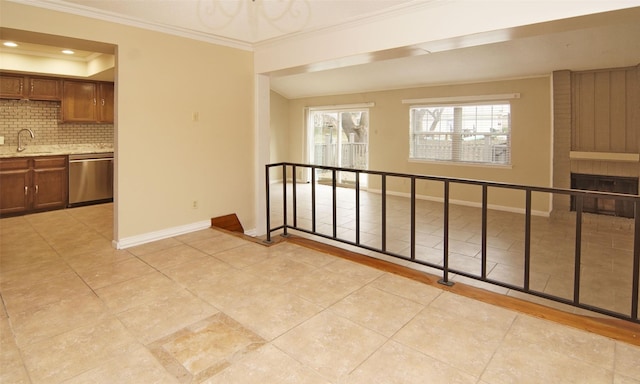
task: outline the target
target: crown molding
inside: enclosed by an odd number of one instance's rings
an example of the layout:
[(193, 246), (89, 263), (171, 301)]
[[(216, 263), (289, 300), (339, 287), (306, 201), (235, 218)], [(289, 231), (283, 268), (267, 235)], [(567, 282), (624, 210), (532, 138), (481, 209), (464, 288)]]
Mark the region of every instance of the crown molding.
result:
[(271, 45), (275, 45), (288, 40), (309, 38), (315, 35), (347, 30), (361, 25), (372, 24), (387, 18), (414, 12), (418, 9), (429, 7), (442, 3), (443, 0), (412, 0), (407, 3), (401, 4), (362, 16), (357, 16), (337, 24), (290, 33), (282, 36), (251, 43), (246, 41), (228, 38), (209, 33), (148, 21), (111, 12), (99, 10), (78, 4), (70, 3), (60, 0), (5, 0), (11, 2), (96, 19), (182, 37), (253, 52), (258, 47), (265, 48)]
[(16, 3), (86, 17), (115, 23), (168, 34), (186, 38), (253, 52), (253, 45), (249, 43), (189, 29), (166, 25), (159, 23), (151, 22), (106, 11), (101, 11), (80, 5), (65, 2), (57, 0), (5, 0)]

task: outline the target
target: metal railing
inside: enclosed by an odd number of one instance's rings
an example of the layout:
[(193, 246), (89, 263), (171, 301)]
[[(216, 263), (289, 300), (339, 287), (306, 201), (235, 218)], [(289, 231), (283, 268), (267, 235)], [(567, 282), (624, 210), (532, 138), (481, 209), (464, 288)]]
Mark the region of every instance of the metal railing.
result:
[[(293, 163), (266, 164), (266, 241), (271, 242), (272, 233), (281, 231), (281, 235), (287, 236), (289, 230), (294, 230), (419, 264), (442, 271), (441, 284), (452, 285), (449, 274), (454, 274), (617, 318), (639, 323), (638, 312), (640, 277), (640, 196), (635, 195), (519, 185), (486, 181), (352, 169)], [(631, 270), (623, 270), (631, 280), (630, 291), (621, 295), (628, 298), (628, 311), (619, 311), (581, 301), (581, 293), (586, 287), (582, 271), (583, 265), (582, 258), (585, 244), (583, 230), (583, 199), (595, 197), (631, 202), (634, 206), (634, 219), (628, 219), (631, 243)], [(575, 230), (572, 239), (566, 239), (574, 244), (574, 254), (569, 256), (573, 263), (572, 268), (573, 285), (571, 297), (563, 297), (532, 288), (532, 193), (567, 195), (575, 200)], [(488, 214), (491, 210), (488, 203), (489, 188), (500, 190), (524, 191), (524, 245), (522, 253), (521, 285), (488, 277)], [(451, 186), (457, 184), (480, 186), (481, 234), (481, 246), (480, 250), (481, 272), (477, 274), (450, 266), (451, 200)], [(442, 189), (442, 255), (441, 264), (416, 258), (417, 227), (416, 223), (417, 205), (416, 183), (423, 180), (440, 184)], [(387, 248), (387, 201), (392, 193), (387, 190), (388, 178), (398, 178), (410, 181), (409, 210), (410, 253), (406, 256)], [(374, 246), (361, 241), (361, 179), (363, 175), (380, 177), (380, 247)], [(338, 235), (338, 220), (337, 178), (338, 172), (355, 173), (355, 241)], [(332, 176), (331, 191), (331, 235), (317, 230), (317, 194), (316, 171), (330, 172)], [(303, 183), (311, 188), (311, 206), (310, 229), (299, 225), (298, 214), (298, 173), (310, 171), (310, 183)], [(282, 171), (282, 224), (272, 227), (271, 187), (270, 170), (276, 168)], [(290, 204), (292, 212), (288, 212)], [(287, 175), (291, 176), (290, 182)]]

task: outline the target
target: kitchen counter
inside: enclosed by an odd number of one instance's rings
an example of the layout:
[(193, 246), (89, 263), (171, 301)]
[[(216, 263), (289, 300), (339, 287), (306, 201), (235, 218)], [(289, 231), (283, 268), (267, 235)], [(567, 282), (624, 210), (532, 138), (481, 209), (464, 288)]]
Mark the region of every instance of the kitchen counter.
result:
[(72, 144), (50, 145), (27, 145), (25, 150), (22, 152), (17, 152), (16, 147), (5, 145), (0, 146), (0, 158), (26, 157), (43, 156), (82, 154), (113, 152), (113, 144), (101, 143), (97, 144)]

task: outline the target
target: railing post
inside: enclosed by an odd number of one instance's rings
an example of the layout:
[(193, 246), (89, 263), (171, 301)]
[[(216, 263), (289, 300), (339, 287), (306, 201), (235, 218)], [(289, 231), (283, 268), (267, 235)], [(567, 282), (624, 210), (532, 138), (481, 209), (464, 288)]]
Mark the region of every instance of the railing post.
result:
[(270, 167), (269, 165), (265, 165), (265, 174), (266, 184), (265, 188), (266, 194), (266, 242), (271, 244), (271, 238), (270, 215), (270, 179), (269, 175)]
[(487, 218), (488, 214), (487, 210), (488, 200), (488, 187), (485, 183), (482, 186), (482, 220), (481, 228), (482, 233), (481, 246), (481, 276), (483, 280), (487, 278), (487, 236), (488, 232), (487, 225)]
[(381, 227), (382, 225), (381, 232), (381, 250), (386, 253), (386, 176), (384, 173), (381, 177), (381, 204), (382, 202), (381, 211)]
[(444, 180), (444, 207), (443, 228), (444, 232), (443, 247), (443, 278), (437, 282), (444, 285), (451, 286), (455, 284), (448, 280), (449, 266), (449, 201), (450, 185), (449, 180)]
[(311, 168), (311, 186), (312, 202), (311, 200), (312, 208), (312, 231), (316, 233), (316, 169), (313, 165)]
[(573, 300), (574, 304), (579, 304), (580, 300), (580, 291), (581, 269), (581, 247), (582, 225), (583, 201), (584, 196), (582, 194), (578, 194), (575, 196), (576, 214), (576, 228), (575, 243), (574, 276), (574, 295)]
[(293, 223), (293, 227), (297, 229), (297, 185), (296, 180), (297, 176), (296, 169), (296, 165), (292, 165), (292, 191), (293, 197), (292, 195)]
[(335, 169), (332, 169), (332, 225), (333, 229), (332, 232), (334, 240), (337, 236), (337, 173)]
[(355, 208), (356, 222), (355, 224), (356, 228), (356, 232), (355, 236), (356, 244), (360, 245), (360, 171), (356, 171), (355, 174), (356, 178), (355, 185), (355, 202), (356, 206)]
[(287, 238), (288, 234), (287, 231), (288, 227), (287, 222), (287, 192), (286, 188), (287, 186), (286, 177), (287, 171), (286, 164), (283, 164), (282, 168), (283, 184), (283, 232), (282, 236)]
[(410, 221), (411, 219), (410, 248), (410, 258), (415, 261), (416, 247), (416, 180), (415, 176), (411, 176), (411, 216)]
[(527, 189), (525, 193), (526, 193), (525, 202), (525, 226), (524, 263), (524, 288), (527, 293), (530, 289), (530, 271), (531, 257), (530, 253), (531, 237), (531, 194), (532, 194), (530, 189)]

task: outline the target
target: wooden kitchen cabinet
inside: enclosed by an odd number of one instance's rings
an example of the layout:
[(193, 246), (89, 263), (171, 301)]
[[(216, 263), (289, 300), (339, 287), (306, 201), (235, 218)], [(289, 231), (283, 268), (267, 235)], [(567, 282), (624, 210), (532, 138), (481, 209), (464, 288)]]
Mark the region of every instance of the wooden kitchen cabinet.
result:
[(114, 102), (114, 90), (113, 83), (64, 80), (63, 85), (62, 108), (62, 120), (65, 122), (85, 122), (112, 123), (114, 120), (113, 110)]
[(61, 85), (62, 81), (59, 79), (51, 78), (29, 77), (28, 80), (28, 98), (31, 100), (48, 100), (57, 101), (61, 100)]
[(62, 110), (62, 120), (65, 122), (93, 122), (97, 121), (97, 111), (96, 107), (97, 101), (97, 83), (93, 82), (63, 80), (63, 87)]
[(31, 172), (28, 158), (13, 158), (11, 159), (0, 159), (0, 215), (20, 213), (25, 212), (29, 210), (29, 187), (31, 184)]
[(0, 98), (17, 99), (21, 99), (24, 97), (25, 81), (25, 77), (22, 75), (0, 74)]
[(61, 100), (61, 80), (56, 78), (51, 78), (2, 73), (0, 76), (0, 98), (15, 99), (44, 100), (50, 100), (57, 101)]
[(114, 83), (100, 82), (102, 83), (98, 83), (98, 121), (106, 123), (114, 123)]
[(45, 157), (28, 157), (4, 159), (0, 159), (0, 215), (20, 214), (35, 211), (39, 211), (63, 208), (67, 205), (68, 188), (67, 177), (67, 156), (47, 156)]

